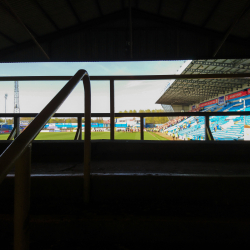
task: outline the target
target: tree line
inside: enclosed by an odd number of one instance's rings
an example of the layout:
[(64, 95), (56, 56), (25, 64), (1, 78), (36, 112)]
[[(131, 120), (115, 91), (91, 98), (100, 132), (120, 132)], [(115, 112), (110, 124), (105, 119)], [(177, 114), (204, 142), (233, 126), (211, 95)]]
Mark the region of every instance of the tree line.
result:
[[(76, 123), (78, 122), (77, 118), (71, 117), (73, 118), (67, 118), (53, 117), (47, 122), (50, 123)], [(169, 118), (167, 117), (145, 117), (145, 121), (146, 123), (157, 124), (163, 124), (169, 121)], [(152, 110), (148, 109), (144, 110), (140, 109), (138, 113), (161, 113), (165, 111), (161, 109), (156, 109)], [(103, 118), (101, 117), (97, 117), (99, 118), (91, 119), (91, 123), (103, 123)], [(26, 121), (30, 123), (34, 118), (35, 117), (21, 117), (20, 120), (22, 121)], [(119, 111), (119, 113), (137, 113), (137, 111), (135, 110), (130, 110), (128, 111), (126, 110), (122, 111)], [(13, 124), (14, 121), (13, 118), (11, 119), (6, 119), (7, 124)], [(0, 119), (0, 122), (4, 122), (5, 121), (4, 119)], [(83, 117), (82, 120), (83, 124), (85, 121), (85, 120)]]
[[(50, 123), (76, 123), (78, 122), (77, 118), (63, 118), (53, 117), (47, 122)], [(21, 116), (20, 121), (24, 121), (29, 123), (35, 118), (33, 117), (22, 117)], [(103, 118), (101, 117), (99, 118), (91, 119), (91, 123), (103, 123)], [(6, 119), (6, 122), (8, 124), (12, 124), (14, 123), (14, 119), (12, 118), (10, 119)], [(0, 123), (4, 123), (5, 121), (5, 119), (0, 118)], [(83, 124), (85, 121), (85, 120), (83, 117), (82, 120)]]
[[(54, 117), (56, 118), (52, 118), (47, 122), (50, 123), (77, 123), (78, 121), (78, 119), (76, 118), (60, 118)], [(91, 123), (103, 123), (103, 118), (100, 117), (100, 118), (91, 119)], [(85, 120), (83, 117), (82, 120), (83, 124), (85, 121)]]
[[(167, 117), (159, 117), (155, 116), (157, 117), (145, 117), (145, 121), (148, 125), (149, 123), (153, 124), (163, 124), (169, 121), (169, 118)], [(156, 109), (152, 110), (148, 109), (144, 110), (140, 109), (138, 113), (162, 113), (165, 111), (162, 109)], [(137, 113), (137, 111), (135, 110), (128, 110), (130, 111), (125, 110), (123, 111), (119, 111), (119, 113)]]

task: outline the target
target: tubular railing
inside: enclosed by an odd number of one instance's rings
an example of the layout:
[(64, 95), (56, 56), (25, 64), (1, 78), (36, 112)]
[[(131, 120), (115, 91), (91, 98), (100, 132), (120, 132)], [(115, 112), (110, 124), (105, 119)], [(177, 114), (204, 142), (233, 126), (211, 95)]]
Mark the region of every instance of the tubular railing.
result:
[[(213, 136), (209, 124), (209, 118), (212, 116), (229, 116), (250, 115), (250, 111), (239, 112), (236, 111), (232, 112), (175, 112), (153, 113), (114, 113), (114, 117), (140, 117), (140, 140), (144, 140), (144, 124), (143, 119), (147, 117), (158, 117), (185, 116), (189, 117), (194, 116), (205, 117), (204, 130), (205, 128), (205, 141), (213, 140)], [(7, 140), (11, 140), (14, 136), (18, 136), (19, 132), (19, 128), (17, 128), (15, 124), (19, 124), (20, 117), (36, 117), (38, 113), (0, 113), (0, 117), (10, 117), (14, 118), (14, 127), (9, 136)], [(82, 119), (86, 115), (83, 113), (57, 113), (52, 116), (55, 117), (77, 117), (78, 123), (77, 127), (77, 131), (75, 135), (74, 140), (82, 140)], [(110, 117), (110, 113), (92, 113), (90, 117)], [(110, 127), (110, 132), (112, 136), (112, 131), (114, 131), (114, 123)], [(113, 139), (110, 135), (110, 140), (114, 140), (114, 132), (113, 133)]]
[[(0, 77), (0, 81), (37, 81), (70, 80), (63, 88), (39, 114), (0, 114), (0, 117), (14, 117), (14, 128), (8, 139), (11, 140), (14, 136), (15, 139), (4, 152), (0, 158), (0, 184), (12, 167), (15, 166), (15, 211), (14, 215), (15, 233), (15, 249), (28, 249), (27, 244), (27, 222), (29, 207), (30, 158), (31, 152), (31, 143), (52, 116), (59, 117), (78, 117), (78, 127), (75, 139), (77, 140), (81, 139), (81, 123), (82, 117), (85, 117), (85, 131), (84, 164), (84, 198), (85, 202), (89, 202), (90, 170), (90, 155), (91, 149), (90, 145), (91, 135), (91, 109), (90, 80), (99, 81), (107, 80), (110, 81), (110, 113), (93, 113), (92, 117), (110, 117), (110, 123), (111, 140), (114, 140), (114, 117), (127, 117), (131, 116), (140, 117), (141, 135), (141, 140), (144, 140), (143, 127), (143, 117), (174, 116), (205, 116), (205, 120), (206, 140), (212, 140), (212, 134), (209, 127), (209, 116), (242, 115), (250, 115), (250, 112), (218, 112), (214, 113), (182, 112), (160, 113), (115, 113), (114, 90), (115, 80), (149, 80), (184, 79), (250, 79), (250, 74), (208, 74), (186, 75), (152, 75), (130, 76), (92, 76), (89, 78), (86, 70), (79, 70), (72, 78), (69, 76), (27, 76), (5, 77)], [(83, 78), (85, 93), (85, 114), (74, 113), (68, 114), (54, 114), (77, 84)], [(19, 122), (21, 117), (36, 117), (28, 127), (19, 136)]]
[[(250, 74), (246, 73), (239, 74), (202, 74), (180, 75), (151, 75), (117, 76), (90, 76), (90, 80), (97, 81), (110, 81), (110, 114), (104, 113), (106, 114), (101, 113), (101, 115), (97, 114), (92, 114), (92, 117), (110, 117), (111, 140), (114, 140), (114, 119), (116, 115), (115, 112), (114, 89), (115, 81), (142, 80), (159, 80), (182, 79), (246, 79), (250, 79)], [(0, 77), (0, 81), (44, 81), (51, 80), (49, 81), (58, 80), (68, 80), (71, 78), (68, 76), (18, 76), (14, 77)], [(203, 116), (208, 117), (216, 114), (221, 115), (219, 112), (206, 114), (203, 111), (202, 115), (199, 115), (199, 113), (190, 113), (192, 112), (185, 113), (171, 112), (171, 113), (163, 113), (165, 114), (155, 113), (158, 115), (154, 115), (145, 113), (141, 114), (135, 113), (136, 114), (130, 113), (128, 116), (142, 117), (141, 122), (143, 117), (156, 116), (165, 116), (168, 114), (168, 116)], [(77, 114), (75, 115), (71, 114), (69, 115), (73, 117), (84, 117), (84, 114)], [(80, 139), (81, 138), (79, 134), (81, 132), (80, 129), (76, 135), (75, 139)], [(118, 117), (126, 116), (127, 115), (119, 113)], [(207, 125), (206, 130), (209, 134), (209, 128)], [(65, 115), (61, 114), (57, 117), (63, 116)], [(66, 114), (65, 116), (68, 118), (69, 114)], [(141, 139), (143, 139), (143, 134), (141, 134)], [(235, 115), (231, 111), (230, 114)], [(247, 115), (247, 112), (243, 113)], [(221, 114), (224, 115), (225, 113)], [(5, 117), (5, 115), (2, 116)], [(78, 122), (79, 125), (79, 119)], [(142, 121), (141, 124), (142, 127)]]
[[(85, 91), (85, 136), (84, 159), (84, 199), (87, 203), (89, 199), (90, 167), (90, 156), (91, 120), (91, 101), (90, 82), (87, 71), (83, 70), (79, 70), (69, 81), (48, 104), (36, 117), (30, 124), (7, 148), (0, 157), (0, 184), (11, 169), (11, 168), (15, 166), (15, 183), (14, 226), (14, 249), (28, 249), (28, 242), (27, 223), (29, 214), (29, 206), (30, 200), (29, 196), (30, 192), (30, 180), (31, 144), (37, 135), (47, 122), (54, 114), (69, 95), (82, 78)], [(15, 124), (15, 128), (16, 134), (18, 134), (19, 128), (18, 124)]]

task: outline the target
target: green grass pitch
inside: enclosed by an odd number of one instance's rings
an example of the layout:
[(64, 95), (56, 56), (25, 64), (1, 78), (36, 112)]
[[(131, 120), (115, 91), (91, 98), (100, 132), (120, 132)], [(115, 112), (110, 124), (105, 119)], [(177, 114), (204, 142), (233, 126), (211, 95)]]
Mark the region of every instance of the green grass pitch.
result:
[[(37, 136), (36, 140), (74, 140), (75, 134), (74, 132), (42, 132)], [(140, 140), (140, 132), (129, 133), (125, 132), (115, 132), (115, 139), (120, 140)], [(91, 139), (94, 140), (106, 139), (109, 140), (110, 138), (110, 133), (108, 132), (94, 132), (92, 133), (91, 134)], [(162, 140), (167, 140), (167, 139), (153, 133), (144, 132), (144, 140), (157, 140), (155, 141)], [(9, 134), (0, 134), (0, 140), (7, 140)], [(82, 138), (84, 139), (84, 132)]]

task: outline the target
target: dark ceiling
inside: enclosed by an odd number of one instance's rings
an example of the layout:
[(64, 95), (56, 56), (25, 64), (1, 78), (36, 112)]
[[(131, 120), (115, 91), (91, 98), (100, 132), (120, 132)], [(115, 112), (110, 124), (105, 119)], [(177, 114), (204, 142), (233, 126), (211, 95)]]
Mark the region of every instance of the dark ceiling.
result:
[(0, 0), (0, 62), (65, 61), (110, 61), (143, 60), (167, 60), (225, 58), (250, 58), (250, 0), (244, 0), (130, 0), (16, 0)]

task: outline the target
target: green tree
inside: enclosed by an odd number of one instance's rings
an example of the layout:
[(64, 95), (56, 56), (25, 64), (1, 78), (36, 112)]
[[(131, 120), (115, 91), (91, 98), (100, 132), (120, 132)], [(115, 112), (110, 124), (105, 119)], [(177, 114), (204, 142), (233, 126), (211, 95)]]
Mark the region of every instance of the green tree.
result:
[(13, 118), (11, 119), (6, 119), (7, 124), (10, 125), (14, 123), (14, 119)]

